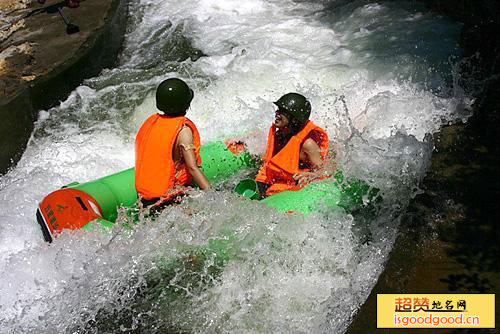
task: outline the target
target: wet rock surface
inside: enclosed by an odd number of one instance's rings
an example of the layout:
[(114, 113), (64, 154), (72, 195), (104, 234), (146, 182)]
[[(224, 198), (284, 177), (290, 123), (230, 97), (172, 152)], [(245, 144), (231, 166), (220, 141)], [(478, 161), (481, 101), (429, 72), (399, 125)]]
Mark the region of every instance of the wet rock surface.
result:
[[(414, 329), (378, 329), (376, 324), (377, 294), (386, 293), (497, 293), (500, 285), (499, 268), (499, 243), (497, 223), (500, 219), (498, 204), (500, 196), (500, 150), (499, 146), (500, 110), (500, 39), (497, 33), (500, 29), (500, 4), (496, 1), (440, 1), (424, 0), (432, 9), (463, 23), (461, 42), (467, 60), (461, 71), (463, 84), (476, 98), (473, 107), (473, 115), (465, 124), (456, 124), (445, 127), (434, 140), (435, 146), (431, 166), (422, 185), (423, 193), (415, 197), (403, 222), (396, 242), (385, 270), (366, 302), (359, 311), (349, 329), (348, 333), (414, 333)], [(493, 333), (496, 329), (439, 329), (439, 333)], [(436, 329), (418, 329), (419, 333), (435, 333)], [(498, 297), (496, 303), (496, 322), (500, 319)]]
[[(68, 8), (68, 2), (47, 0), (43, 7), (35, 1), (6, 1), (0, 8), (1, 33), (0, 38), (0, 115), (3, 120), (0, 126), (1, 137), (0, 142), (0, 173), (3, 173), (20, 158), (32, 131), (37, 110), (49, 108), (62, 100), (85, 79), (96, 75), (104, 68), (111, 67), (115, 64), (123, 39), (127, 8), (127, 0), (86, 0), (81, 2), (79, 8)], [(66, 17), (66, 24), (59, 11)]]

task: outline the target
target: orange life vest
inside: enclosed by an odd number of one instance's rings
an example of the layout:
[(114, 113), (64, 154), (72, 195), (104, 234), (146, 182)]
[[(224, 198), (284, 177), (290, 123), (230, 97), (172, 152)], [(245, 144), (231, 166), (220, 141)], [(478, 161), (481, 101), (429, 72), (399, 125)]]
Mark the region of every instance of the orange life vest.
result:
[(184, 186), (191, 182), (192, 176), (184, 163), (176, 163), (173, 159), (173, 152), (178, 134), (184, 126), (188, 126), (193, 132), (195, 151), (198, 166), (201, 164), (200, 149), (200, 138), (199, 133), (194, 123), (184, 116), (175, 117), (156, 114), (149, 117), (141, 127), (136, 137), (135, 186), (139, 196), (145, 199), (153, 199), (161, 197), (165, 200), (170, 199), (181, 192), (175, 187)]
[(271, 127), (268, 138), (267, 150), (263, 158), (264, 163), (256, 177), (256, 181), (272, 185), (266, 190), (266, 195), (269, 196), (287, 190), (300, 190), (305, 184), (299, 186), (296, 180), (293, 179), (293, 175), (299, 172), (305, 172), (309, 170), (305, 169), (299, 169), (300, 152), (303, 142), (309, 137), (316, 141), (320, 148), (322, 160), (325, 160), (329, 145), (328, 136), (325, 130), (317, 126), (313, 122), (308, 121), (303, 129), (298, 133), (291, 137), (287, 144), (278, 152), (273, 156), (275, 141), (275, 135), (276, 129), (275, 124)]

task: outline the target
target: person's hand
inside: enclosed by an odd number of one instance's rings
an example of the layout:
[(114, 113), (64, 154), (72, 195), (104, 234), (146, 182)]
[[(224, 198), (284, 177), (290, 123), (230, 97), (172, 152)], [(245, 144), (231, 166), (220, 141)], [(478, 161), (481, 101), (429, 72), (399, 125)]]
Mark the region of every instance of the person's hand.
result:
[(298, 183), (300, 185), (304, 185), (309, 183), (320, 178), (320, 174), (319, 176), (317, 172), (301, 172), (294, 174), (293, 177)]

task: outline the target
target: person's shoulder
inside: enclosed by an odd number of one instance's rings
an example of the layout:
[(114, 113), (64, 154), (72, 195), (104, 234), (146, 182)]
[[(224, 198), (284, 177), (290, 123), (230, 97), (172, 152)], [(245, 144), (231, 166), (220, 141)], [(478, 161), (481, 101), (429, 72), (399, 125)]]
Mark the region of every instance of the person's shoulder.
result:
[(185, 126), (179, 131), (178, 138), (179, 143), (188, 143), (192, 142), (193, 138), (193, 133), (190, 127), (189, 126)]
[(314, 150), (318, 148), (318, 144), (317, 143), (313, 138), (309, 137), (307, 138), (306, 138), (302, 145), (302, 148), (306, 150)]

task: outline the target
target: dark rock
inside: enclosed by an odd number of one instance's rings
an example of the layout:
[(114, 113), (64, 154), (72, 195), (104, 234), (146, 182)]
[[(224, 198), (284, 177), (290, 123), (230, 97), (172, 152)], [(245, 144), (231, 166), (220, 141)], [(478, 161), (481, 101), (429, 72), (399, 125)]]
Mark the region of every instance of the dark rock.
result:
[[(6, 172), (21, 156), (33, 129), (33, 123), (36, 117), (36, 111), (50, 108), (62, 100), (85, 79), (97, 75), (102, 69), (114, 66), (121, 47), (125, 31), (128, 0), (86, 0), (76, 9), (63, 8), (65, 16), (74, 24), (78, 24), (80, 32), (68, 35), (64, 23), (56, 9), (37, 13), (25, 19), (25, 27), (13, 33), (0, 43), (1, 49), (28, 45), (31, 52), (18, 52), (7, 58), (8, 72), (0, 78), (0, 116), (3, 121), (0, 125), (0, 173)], [(47, 7), (54, 6), (59, 1), (47, 1)], [(32, 8), (40, 8), (34, 4)]]

